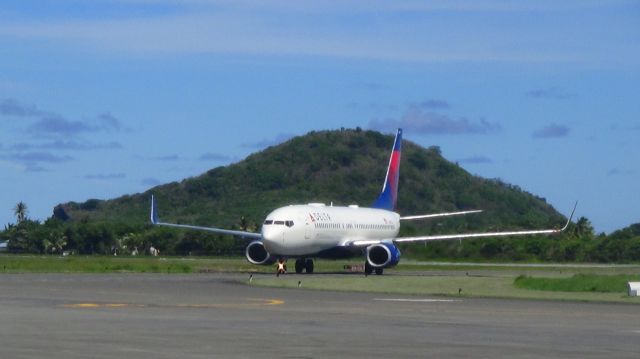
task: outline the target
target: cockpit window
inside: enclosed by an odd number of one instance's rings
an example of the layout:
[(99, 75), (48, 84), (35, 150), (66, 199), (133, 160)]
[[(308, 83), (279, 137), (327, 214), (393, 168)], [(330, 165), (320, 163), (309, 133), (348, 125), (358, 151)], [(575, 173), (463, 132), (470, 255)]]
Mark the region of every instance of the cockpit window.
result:
[(263, 223), (266, 225), (272, 224), (275, 225), (285, 225), (288, 227), (292, 227), (294, 224), (295, 223), (291, 220), (287, 220), (285, 221), (281, 220), (277, 220), (273, 221), (271, 220), (267, 220)]

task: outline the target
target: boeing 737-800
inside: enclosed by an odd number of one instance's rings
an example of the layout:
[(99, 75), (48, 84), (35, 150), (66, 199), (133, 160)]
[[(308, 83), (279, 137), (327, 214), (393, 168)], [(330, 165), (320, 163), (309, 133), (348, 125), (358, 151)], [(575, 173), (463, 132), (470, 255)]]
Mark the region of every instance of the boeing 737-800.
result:
[(365, 255), (365, 273), (382, 274), (384, 268), (393, 267), (399, 263), (401, 254), (396, 244), (401, 243), (462, 239), (486, 237), (552, 234), (564, 231), (571, 220), (573, 212), (562, 229), (545, 229), (496, 232), (398, 237), (401, 221), (426, 218), (459, 215), (481, 211), (476, 210), (401, 217), (395, 210), (397, 197), (401, 152), (402, 130), (398, 129), (395, 139), (382, 191), (369, 209), (355, 205), (345, 206), (329, 206), (319, 203), (281, 207), (268, 214), (262, 225), (260, 233), (159, 222), (154, 196), (151, 200), (151, 222), (156, 225), (209, 231), (254, 240), (248, 244), (245, 253), (249, 262), (255, 264), (271, 264), (277, 259), (281, 265), (288, 258), (296, 258), (295, 269), (297, 273), (312, 273), (314, 269), (313, 258), (344, 258)]

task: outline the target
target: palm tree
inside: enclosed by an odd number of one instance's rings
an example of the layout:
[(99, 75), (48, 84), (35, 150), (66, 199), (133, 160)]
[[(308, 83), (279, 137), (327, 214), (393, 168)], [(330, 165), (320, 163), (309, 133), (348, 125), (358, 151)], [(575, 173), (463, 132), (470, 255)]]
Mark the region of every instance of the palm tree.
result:
[(14, 215), (16, 216), (18, 223), (23, 222), (27, 217), (28, 209), (27, 211), (27, 206), (24, 202), (20, 201), (15, 207), (14, 210)]
[(576, 234), (580, 237), (586, 237), (590, 238), (594, 236), (594, 229), (591, 223), (587, 218), (583, 216), (578, 219), (576, 223)]
[(62, 253), (62, 249), (66, 246), (67, 242), (67, 238), (64, 234), (60, 233), (50, 233), (47, 239), (44, 239), (42, 243), (45, 253)]

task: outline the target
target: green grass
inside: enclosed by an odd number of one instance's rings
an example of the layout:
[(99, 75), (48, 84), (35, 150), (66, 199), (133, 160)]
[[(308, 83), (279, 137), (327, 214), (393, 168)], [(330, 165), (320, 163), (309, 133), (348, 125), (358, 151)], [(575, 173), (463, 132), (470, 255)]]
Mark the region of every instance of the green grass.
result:
[[(413, 262), (409, 261), (392, 270), (385, 270), (386, 275), (381, 276), (345, 275), (314, 276), (300, 275), (288, 275), (277, 278), (273, 276), (259, 276), (252, 281), (256, 285), (287, 288), (297, 288), (299, 280), (302, 288), (322, 290), (349, 291), (406, 295), (430, 295), (452, 297), (488, 297), (551, 300), (582, 301), (640, 303), (640, 298), (627, 296), (626, 282), (630, 280), (640, 280), (640, 265), (609, 266), (584, 264), (575, 266), (542, 264), (525, 265), (521, 264)], [(603, 284), (597, 288), (604, 288), (608, 284), (613, 290), (556, 291), (534, 290), (514, 284), (517, 278), (531, 278), (531, 276), (562, 282), (570, 282), (575, 278), (580, 278), (590, 284), (582, 288), (590, 289), (595, 281)]]
[(627, 282), (632, 281), (640, 281), (640, 275), (607, 275), (585, 274), (576, 274), (568, 278), (536, 278), (522, 275), (515, 279), (514, 284), (516, 287), (525, 289), (543, 291), (585, 292), (620, 293), (627, 293)]
[[(116, 272), (151, 273), (191, 273), (226, 272), (275, 273), (275, 265), (258, 266), (251, 264), (243, 257), (159, 257), (141, 256), (137, 257), (125, 256), (120, 257), (106, 256), (81, 256), (75, 255), (64, 257), (52, 255), (26, 255), (0, 254), (0, 273), (112, 273)], [(318, 271), (327, 272), (343, 272), (344, 261), (316, 260), (316, 267)]]
[[(131, 257), (85, 256), (70, 256), (66, 257), (54, 256), (36, 256), (0, 255), (0, 273), (104, 273), (123, 272), (146, 273), (191, 273), (215, 271), (222, 271), (226, 268), (245, 268), (239, 259), (217, 259), (195, 258)], [(248, 262), (246, 268), (250, 268)]]
[(366, 277), (357, 275), (327, 276), (289, 275), (278, 277), (272, 276), (254, 276), (253, 285), (296, 289), (301, 281), (301, 287), (307, 289), (342, 291), (352, 291), (390, 294), (420, 296), (442, 296), (452, 298), (479, 297), (573, 301), (618, 302), (640, 304), (640, 297), (628, 297), (626, 293), (612, 292), (577, 292), (535, 291), (514, 286), (514, 276), (469, 276), (457, 274), (449, 275), (406, 275), (370, 276)]
[(46, 256), (0, 256), (0, 270), (5, 273), (27, 273), (32, 272), (63, 273), (67, 272), (72, 273), (99, 273), (122, 272), (175, 273), (190, 273), (194, 271), (194, 267), (186, 263), (180, 263), (179, 261), (158, 259), (116, 258), (95, 256), (89, 257), (74, 256), (68, 257)]

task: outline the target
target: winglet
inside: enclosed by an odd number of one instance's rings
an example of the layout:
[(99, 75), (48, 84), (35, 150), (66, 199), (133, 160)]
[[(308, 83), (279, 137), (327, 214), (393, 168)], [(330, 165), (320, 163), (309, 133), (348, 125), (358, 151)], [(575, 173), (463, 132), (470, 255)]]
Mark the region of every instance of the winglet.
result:
[(151, 195), (151, 210), (150, 219), (152, 224), (158, 224), (159, 222), (157, 211), (156, 203), (153, 195)]
[(564, 227), (561, 227), (563, 228), (559, 230), (562, 231), (566, 230), (571, 222), (572, 219), (578, 204), (578, 201), (576, 201), (573, 209), (570, 216), (567, 221)]

